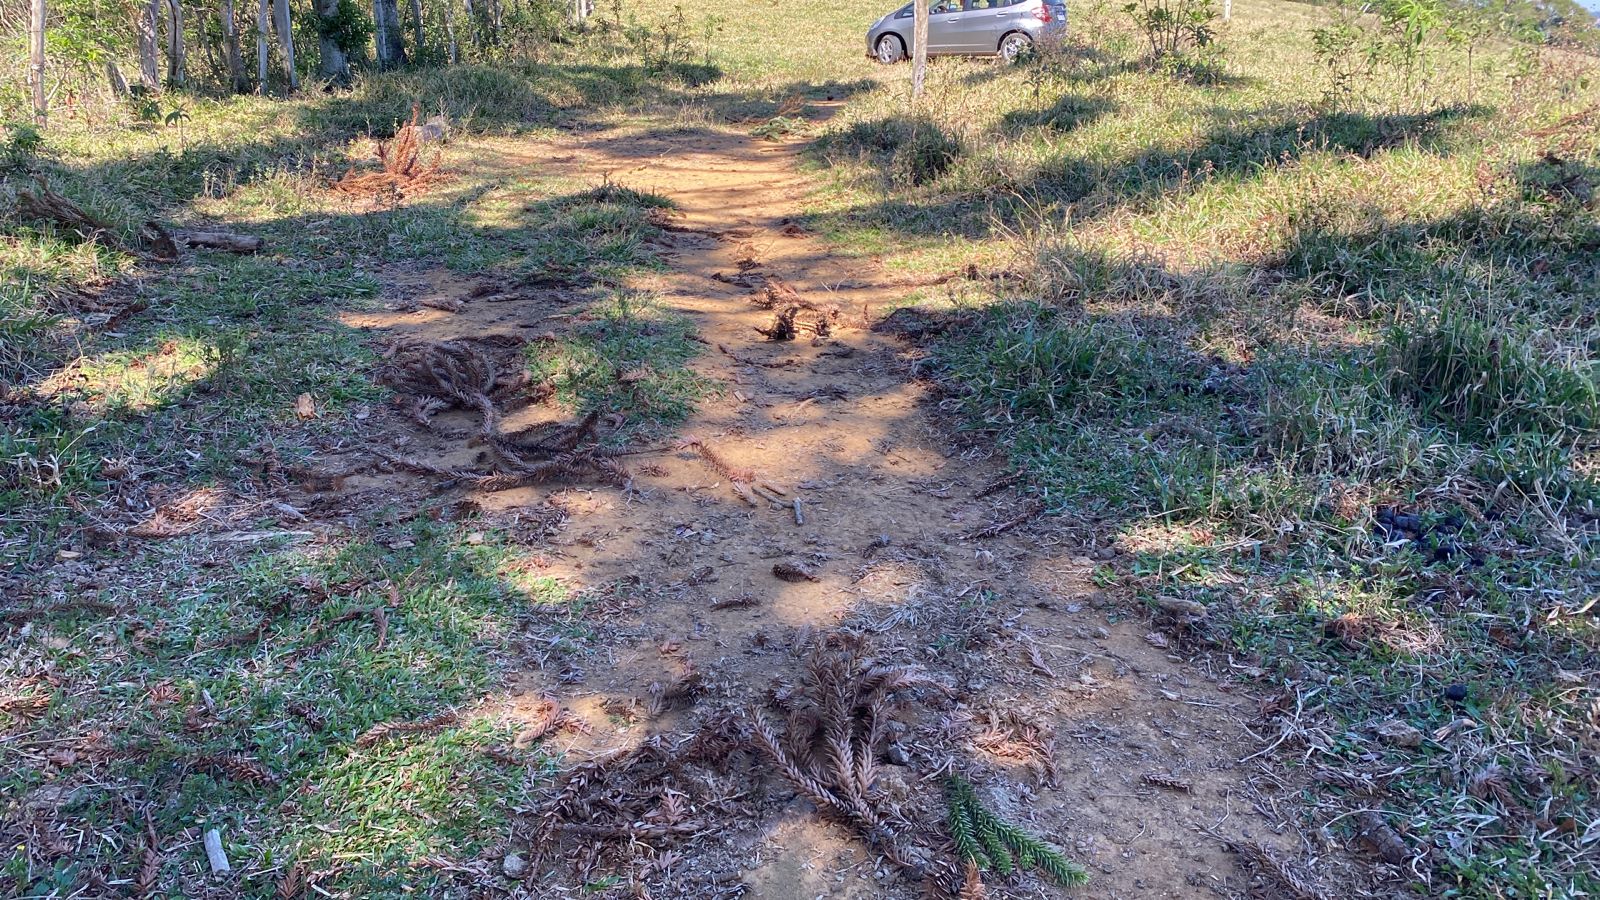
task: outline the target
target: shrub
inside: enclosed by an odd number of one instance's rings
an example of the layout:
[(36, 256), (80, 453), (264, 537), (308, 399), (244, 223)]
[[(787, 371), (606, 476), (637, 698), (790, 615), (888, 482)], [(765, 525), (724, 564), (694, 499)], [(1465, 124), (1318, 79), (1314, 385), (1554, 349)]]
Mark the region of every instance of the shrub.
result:
[(1124, 6), (1124, 10), (1144, 33), (1153, 56), (1158, 58), (1188, 50), (1196, 50), (1210, 46), (1215, 38), (1215, 23), (1218, 15), (1212, 0), (1133, 0)]
[(927, 117), (895, 117), (856, 123), (844, 131), (827, 137), (819, 145), (824, 152), (843, 150), (858, 156), (875, 158), (894, 182), (916, 186), (933, 182), (945, 173), (964, 152), (960, 140)]

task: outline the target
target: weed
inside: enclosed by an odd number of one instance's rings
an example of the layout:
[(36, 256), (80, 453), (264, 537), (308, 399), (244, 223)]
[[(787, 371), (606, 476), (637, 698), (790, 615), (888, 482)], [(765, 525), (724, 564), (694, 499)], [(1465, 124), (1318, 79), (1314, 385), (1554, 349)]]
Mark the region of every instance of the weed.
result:
[(963, 148), (959, 140), (929, 119), (898, 116), (881, 120), (856, 123), (843, 132), (827, 136), (819, 144), (819, 152), (825, 154), (847, 154), (876, 161), (891, 183), (912, 186), (927, 184), (936, 180), (948, 170), (962, 154)]

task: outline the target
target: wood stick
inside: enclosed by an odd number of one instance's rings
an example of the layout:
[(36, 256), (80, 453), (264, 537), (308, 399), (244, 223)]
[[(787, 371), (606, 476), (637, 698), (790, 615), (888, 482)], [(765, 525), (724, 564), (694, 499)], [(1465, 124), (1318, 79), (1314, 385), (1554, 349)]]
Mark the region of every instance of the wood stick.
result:
[(211, 829), (205, 832), (203, 840), (205, 850), (211, 869), (214, 874), (228, 873), (232, 870), (222, 845), (219, 829)]

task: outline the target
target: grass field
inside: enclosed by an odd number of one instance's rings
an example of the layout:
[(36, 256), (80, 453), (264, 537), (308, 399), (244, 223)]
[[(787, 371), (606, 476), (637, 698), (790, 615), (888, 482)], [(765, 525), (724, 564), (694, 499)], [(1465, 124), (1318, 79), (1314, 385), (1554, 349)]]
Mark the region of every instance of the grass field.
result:
[[(462, 857), (480, 850), (545, 769), (536, 747), (517, 751), (534, 778), (499, 761), (510, 735), (444, 721), (404, 746), (368, 729), (473, 702), (496, 682), (524, 610), (594, 601), (522, 571), (502, 535), (393, 509), (315, 549), (282, 535), (252, 549), (183, 543), (101, 551), (94, 526), (119, 520), (129, 487), (149, 478), (186, 491), (247, 491), (264, 452), (288, 462), (382, 400), (372, 351), (337, 315), (378, 305), (388, 267), (432, 268), (517, 282), (559, 273), (603, 286), (659, 264), (648, 242), (660, 198), (551, 176), (516, 151), (520, 138), (590, 128), (728, 128), (809, 138), (810, 221), (845, 253), (881, 255), (897, 273), (984, 272), (906, 296), (959, 322), (922, 361), (973, 430), (1002, 445), (1035, 494), (1082, 533), (1110, 536), (1128, 553), (1098, 573), (1163, 617), (1185, 608), (1185, 650), (1216, 660), (1263, 695), (1263, 739), (1306, 778), (1306, 832), (1331, 845), (1356, 835), (1366, 809), (1428, 854), (1394, 886), (1428, 896), (1559, 899), (1600, 893), (1600, 318), (1600, 60), (1486, 37), (1468, 47), (1435, 38), (1409, 92), (1378, 76), (1334, 103), (1311, 42), (1332, 11), (1296, 3), (1240, 1), (1213, 54), (1189, 69), (1151, 64), (1115, 5), (1083, 4), (1069, 46), (1008, 67), (985, 60), (936, 60), (922, 105), (909, 106), (909, 66), (881, 69), (862, 56), (862, 34), (881, 6), (808, 2), (777, 9), (735, 1), (712, 17), (602, 4), (596, 36), (530, 61), (372, 76), (348, 94), (266, 100), (175, 97), (151, 120), (129, 105), (89, 100), (55, 122), (39, 151), (8, 144), (0, 207), (40, 176), (135, 243), (142, 222), (223, 223), (267, 239), (262, 256), (199, 253), (173, 265), (13, 216), (0, 222), (0, 561), (5, 565), (4, 727), (42, 749), (0, 754), (12, 854), (0, 871), (16, 896), (63, 896), (86, 885), (189, 884), (201, 831), (220, 827), (235, 858), (256, 860), (241, 890), (267, 897), (290, 871), (338, 869), (324, 887), (366, 897), (429, 889), (435, 873), (398, 862)], [(710, 386), (690, 374), (687, 327), (639, 297), (597, 290), (581, 328), (528, 360), (572, 408), (617, 411), (645, 429), (679, 421)], [(457, 124), (444, 156), (452, 180), (407, 202), (355, 208), (326, 187), (409, 116), (414, 103)], [(665, 64), (619, 36), (631, 17), (691, 48)], [(75, 823), (93, 854), (30, 844), (45, 815)], [(648, 389), (621, 392), (599, 373), (623, 357), (653, 372)], [(72, 563), (88, 552), (118, 554), (119, 578), (104, 584)], [(120, 805), (164, 797), (159, 818), (136, 822)], [(841, 107), (825, 122), (787, 116), (797, 103)], [(297, 421), (299, 395), (316, 397), (318, 417)], [(587, 641), (578, 615), (557, 641)], [(102, 791), (72, 777), (90, 765)]]

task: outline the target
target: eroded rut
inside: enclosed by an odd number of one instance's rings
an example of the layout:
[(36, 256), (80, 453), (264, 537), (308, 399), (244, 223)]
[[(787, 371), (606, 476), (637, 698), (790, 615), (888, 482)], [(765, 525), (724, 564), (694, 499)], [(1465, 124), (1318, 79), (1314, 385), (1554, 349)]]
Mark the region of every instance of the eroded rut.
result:
[[(870, 328), (903, 293), (872, 259), (843, 258), (790, 222), (807, 182), (795, 166), (797, 147), (705, 132), (591, 139), (542, 148), (530, 160), (670, 197), (678, 210), (660, 248), (671, 269), (634, 284), (692, 320), (706, 348), (693, 367), (722, 386), (681, 431), (787, 490), (782, 503), (743, 500), (689, 448), (632, 460), (633, 490), (560, 483), (470, 496), (492, 521), (530, 537), (528, 567), (604, 595), (583, 617), (593, 650), (568, 651), (559, 630), (530, 625), (513, 693), (481, 713), (524, 720), (565, 769), (657, 736), (689, 736), (799, 688), (808, 648), (846, 632), (874, 661), (919, 667), (937, 686), (895, 700), (893, 751), (878, 762), (879, 792), (931, 842), (944, 817), (942, 775), (963, 772), (995, 811), (1054, 842), (1091, 874), (1079, 896), (1135, 898), (1245, 896), (1250, 884), (1224, 840), (1288, 847), (1292, 834), (1257, 763), (1238, 763), (1260, 745), (1245, 731), (1256, 704), (1163, 649), (1145, 619), (1091, 583), (1092, 571), (1116, 549), (1069, 542), (1009, 488), (985, 492), (1002, 475), (991, 449), (962, 446), (910, 372), (908, 343)], [(719, 760), (727, 780), (668, 779), (649, 821), (688, 828), (631, 832), (587, 878), (622, 872), (618, 896), (911, 897), (922, 893), (844, 823), (823, 816), (747, 746)], [(474, 283), (418, 274), (409, 289), (436, 301), (409, 312), (351, 317), (384, 338), (439, 340), (560, 327), (560, 299), (542, 295), (495, 303), (473, 297)], [(554, 840), (533, 812), (499, 851), (534, 860), (520, 889), (526, 896), (589, 896), (568, 859), (585, 837), (562, 831), (559, 853), (540, 853), (533, 840)], [(755, 304), (772, 278), (820, 308), (836, 310), (825, 336), (767, 340), (775, 312)], [(389, 425), (404, 451), (463, 466), (479, 451), (395, 421)], [(990, 896), (1058, 896), (1061, 890), (1033, 877), (987, 880)], [(351, 490), (401, 494), (417, 486), (400, 474), (352, 479)], [(774, 566), (795, 565), (816, 578), (782, 579)], [(977, 535), (1019, 517), (1021, 523), (990, 538)], [(558, 707), (568, 727), (547, 728)]]

